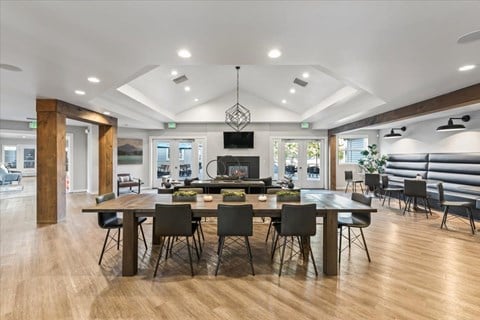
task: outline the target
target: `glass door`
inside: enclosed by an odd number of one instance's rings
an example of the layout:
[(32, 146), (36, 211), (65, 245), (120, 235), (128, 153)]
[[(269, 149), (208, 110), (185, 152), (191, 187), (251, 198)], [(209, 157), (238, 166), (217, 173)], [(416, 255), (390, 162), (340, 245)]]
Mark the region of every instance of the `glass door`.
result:
[(325, 174), (324, 170), (325, 162), (324, 141), (321, 139), (297, 139), (293, 140), (289, 139), (278, 139), (273, 141), (273, 176), (281, 180), (283, 177), (291, 179), (297, 188), (324, 188), (324, 180)]
[(161, 187), (163, 182), (167, 180), (174, 181), (176, 180), (180, 181), (196, 177), (203, 178), (203, 163), (205, 147), (205, 143), (203, 139), (170, 139), (166, 140), (154, 139), (153, 142), (154, 168), (153, 187)]

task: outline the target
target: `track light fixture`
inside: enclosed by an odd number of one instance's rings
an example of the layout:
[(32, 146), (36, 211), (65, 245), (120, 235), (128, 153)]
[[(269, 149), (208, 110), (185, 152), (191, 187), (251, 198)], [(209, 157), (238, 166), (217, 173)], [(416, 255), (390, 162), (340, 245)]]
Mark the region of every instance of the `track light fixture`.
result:
[(438, 127), (436, 130), (439, 131), (454, 131), (465, 130), (465, 126), (462, 124), (454, 124), (453, 121), (455, 119), (460, 119), (464, 122), (468, 122), (470, 120), (470, 116), (468, 115), (458, 118), (460, 117), (457, 117), (449, 118), (448, 123), (447, 125), (443, 125)]
[(392, 128), (390, 132), (390, 133), (384, 135), (384, 138), (387, 139), (400, 138), (402, 135), (399, 133), (397, 133), (393, 130), (400, 130), (404, 132), (405, 130), (406, 132), (406, 127), (404, 126), (400, 128)]

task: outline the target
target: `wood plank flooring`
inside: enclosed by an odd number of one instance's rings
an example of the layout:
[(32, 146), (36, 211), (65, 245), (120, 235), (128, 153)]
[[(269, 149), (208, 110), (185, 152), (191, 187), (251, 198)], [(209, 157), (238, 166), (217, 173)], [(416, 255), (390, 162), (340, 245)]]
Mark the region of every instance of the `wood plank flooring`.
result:
[[(139, 274), (134, 277), (121, 277), (121, 252), (114, 249), (106, 253), (101, 268), (97, 263), (105, 232), (97, 226), (96, 214), (81, 213), (80, 208), (95, 201), (92, 195), (68, 194), (66, 221), (55, 225), (37, 226), (35, 222), (35, 200), (33, 196), (2, 199), (0, 205), (0, 290), (0, 319), (315, 319), (477, 319), (480, 312), (480, 234), (471, 235), (466, 219), (448, 222), (450, 230), (440, 230), (441, 215), (437, 212), (427, 220), (423, 212), (403, 216), (400, 210), (380, 207), (378, 199), (373, 202), (380, 212), (373, 214), (373, 224), (364, 231), (373, 261), (368, 263), (365, 252), (355, 246), (343, 252), (339, 276), (327, 277), (321, 274), (316, 278), (310, 261), (306, 267), (300, 257), (294, 255), (286, 262), (282, 276), (278, 277), (279, 258), (277, 254), (272, 264), (268, 256), (269, 245), (264, 242), (268, 224), (258, 219), (254, 225), (254, 235), (251, 239), (256, 275), (251, 275), (244, 247), (226, 249), (218, 278), (214, 276), (216, 261), (216, 225), (213, 218), (203, 224), (206, 235), (206, 243), (200, 262), (194, 264), (195, 277), (190, 277), (186, 249), (161, 264), (157, 278), (152, 278), (154, 263), (158, 253), (158, 247), (151, 248), (151, 223), (145, 226), (150, 248), (145, 252), (143, 243), (139, 242)], [(321, 225), (312, 241), (317, 266), (321, 271)]]

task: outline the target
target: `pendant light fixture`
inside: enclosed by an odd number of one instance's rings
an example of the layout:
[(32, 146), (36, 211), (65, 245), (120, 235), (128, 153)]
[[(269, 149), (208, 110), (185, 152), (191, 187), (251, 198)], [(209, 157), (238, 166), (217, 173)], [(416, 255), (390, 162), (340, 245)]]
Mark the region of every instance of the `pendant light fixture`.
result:
[(249, 124), (251, 120), (251, 116), (250, 111), (239, 103), (239, 72), (240, 66), (236, 66), (237, 74), (237, 89), (236, 87), (237, 100), (236, 104), (229, 108), (225, 112), (225, 123), (231, 127), (236, 131), (240, 131), (244, 128)]
[(404, 132), (406, 131), (406, 127), (404, 126), (400, 128), (392, 128), (390, 132), (390, 133), (384, 135), (385, 140), (386, 139), (390, 139), (399, 138), (402, 136), (400, 133), (396, 133), (395, 130), (400, 130)]
[(468, 122), (470, 120), (470, 116), (468, 115), (458, 118), (460, 117), (457, 117), (449, 118), (448, 123), (447, 125), (443, 125), (438, 127), (436, 130), (439, 131), (456, 131), (465, 130), (465, 126), (462, 124), (454, 124), (453, 121), (455, 119), (460, 119), (464, 122)]

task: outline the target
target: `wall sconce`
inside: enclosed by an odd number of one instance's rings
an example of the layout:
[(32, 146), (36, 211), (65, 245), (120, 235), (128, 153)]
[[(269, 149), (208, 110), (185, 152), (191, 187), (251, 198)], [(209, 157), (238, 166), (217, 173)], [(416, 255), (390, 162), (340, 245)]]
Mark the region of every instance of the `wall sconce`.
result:
[(443, 125), (438, 127), (436, 130), (439, 131), (456, 131), (465, 130), (465, 126), (462, 124), (454, 124), (453, 121), (455, 119), (460, 119), (464, 122), (468, 122), (470, 120), (470, 116), (468, 115), (466, 115), (460, 118), (449, 118), (448, 123), (447, 125)]
[(393, 130), (400, 130), (404, 132), (405, 130), (406, 132), (406, 127), (404, 126), (400, 128), (392, 128), (390, 132), (390, 133), (384, 135), (385, 140), (386, 139), (390, 139), (399, 138), (402, 136), (400, 133), (397, 133)]

